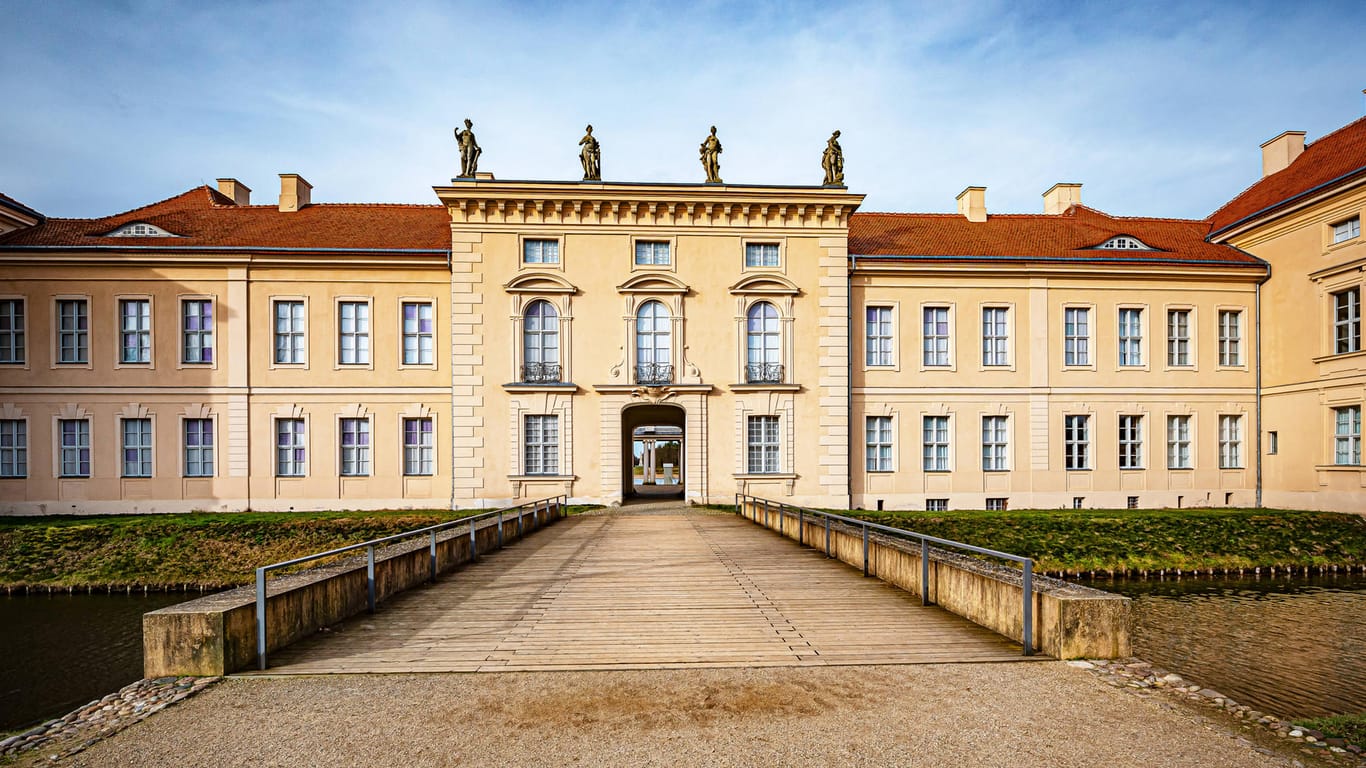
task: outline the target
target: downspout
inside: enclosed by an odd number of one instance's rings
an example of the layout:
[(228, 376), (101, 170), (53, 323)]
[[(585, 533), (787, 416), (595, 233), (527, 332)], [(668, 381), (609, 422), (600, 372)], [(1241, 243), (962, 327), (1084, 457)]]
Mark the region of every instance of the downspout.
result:
[(847, 316), (846, 333), (846, 406), (847, 418), (846, 437), (847, 445), (846, 496), (849, 506), (853, 508), (852, 496), (853, 476), (855, 464), (854, 451), (853, 394), (852, 396), (854, 367), (853, 354), (852, 279), (857, 266), (857, 254), (850, 253), (850, 265), (846, 279), (846, 312)]
[[(1254, 304), (1256, 344), (1255, 402), (1255, 414), (1257, 433), (1255, 445), (1256, 453), (1256, 477), (1255, 506), (1260, 509), (1263, 504), (1263, 458), (1262, 435), (1263, 428), (1262, 419), (1262, 336), (1261, 289), (1265, 279), (1256, 284)], [(1270, 269), (1268, 265), (1267, 279), (1270, 275)]]
[[(450, 407), (447, 429), (451, 434), (448, 450), (450, 457), (448, 509), (453, 512), (456, 508), (455, 495), (456, 460), (454, 445), (454, 416), (456, 408), (454, 361), (453, 306), (449, 300), (447, 305), (452, 317), (447, 327), (447, 331), (450, 338), (450, 353), (447, 358), (450, 371), (449, 399)], [(450, 276), (448, 283), (448, 291), (453, 292), (453, 250), (447, 252), (447, 265)]]

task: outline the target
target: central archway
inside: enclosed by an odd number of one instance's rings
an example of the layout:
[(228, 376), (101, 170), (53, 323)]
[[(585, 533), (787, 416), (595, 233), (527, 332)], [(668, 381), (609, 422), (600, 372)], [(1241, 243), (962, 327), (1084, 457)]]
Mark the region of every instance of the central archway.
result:
[(680, 406), (669, 404), (636, 404), (623, 409), (621, 418), (622, 440), (622, 502), (643, 499), (683, 499), (686, 485), (685, 470), (685, 437), (686, 411)]

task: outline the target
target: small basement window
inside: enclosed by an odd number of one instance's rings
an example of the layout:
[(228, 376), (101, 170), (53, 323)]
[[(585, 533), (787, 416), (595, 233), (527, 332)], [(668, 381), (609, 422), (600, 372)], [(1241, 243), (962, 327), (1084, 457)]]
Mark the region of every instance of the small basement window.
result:
[(1006, 511), (1008, 508), (1008, 498), (986, 498), (986, 511)]
[(1138, 509), (1139, 505), (1139, 496), (1127, 496), (1127, 509)]
[(940, 512), (948, 510), (948, 498), (931, 498), (926, 500), (926, 511)]
[(111, 237), (176, 237), (178, 236), (158, 227), (144, 222), (134, 222), (120, 227), (104, 236)]

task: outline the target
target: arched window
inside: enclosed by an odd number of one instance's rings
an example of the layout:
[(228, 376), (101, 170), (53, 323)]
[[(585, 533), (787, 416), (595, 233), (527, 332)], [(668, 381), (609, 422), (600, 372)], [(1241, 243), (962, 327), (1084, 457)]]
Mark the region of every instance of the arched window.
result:
[(1121, 250), (1154, 250), (1136, 238), (1129, 236), (1115, 236), (1096, 247), (1100, 249)]
[(673, 370), (671, 359), (671, 320), (669, 312), (661, 302), (652, 300), (643, 304), (637, 312), (636, 323), (636, 379), (638, 384), (663, 384), (672, 382)]
[(559, 319), (555, 307), (547, 300), (536, 300), (529, 305), (523, 317), (524, 362), (522, 380), (526, 382), (561, 382), (561, 371), (559, 351)]
[(747, 345), (747, 356), (746, 379), (747, 383), (781, 383), (783, 379), (780, 345), (779, 316), (775, 307), (770, 302), (757, 302), (748, 310), (746, 331)]

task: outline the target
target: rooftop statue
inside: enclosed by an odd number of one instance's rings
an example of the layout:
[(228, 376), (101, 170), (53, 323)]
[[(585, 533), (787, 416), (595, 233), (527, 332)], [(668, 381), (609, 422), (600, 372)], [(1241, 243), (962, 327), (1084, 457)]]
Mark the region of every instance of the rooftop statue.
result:
[(706, 173), (708, 183), (723, 183), (719, 175), (719, 156), (722, 151), (722, 146), (716, 135), (717, 130), (714, 125), (710, 129), (710, 134), (702, 143), (699, 150), (701, 162)]
[(600, 145), (598, 141), (592, 134), (593, 128), (590, 123), (586, 128), (586, 135), (578, 142), (582, 147), (580, 157), (584, 172), (583, 181), (601, 181), (600, 158)]
[(838, 141), (840, 130), (835, 130), (828, 141), (822, 157), (822, 166), (825, 173), (823, 186), (844, 186), (844, 173), (843, 169), (844, 163), (842, 149)]
[(476, 174), (479, 156), (482, 151), (475, 138), (472, 128), (472, 121), (468, 118), (464, 120), (465, 130), (462, 131), (458, 126), (454, 133), (460, 149), (461, 159), (461, 165), (460, 178), (473, 178)]

